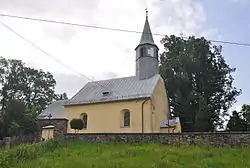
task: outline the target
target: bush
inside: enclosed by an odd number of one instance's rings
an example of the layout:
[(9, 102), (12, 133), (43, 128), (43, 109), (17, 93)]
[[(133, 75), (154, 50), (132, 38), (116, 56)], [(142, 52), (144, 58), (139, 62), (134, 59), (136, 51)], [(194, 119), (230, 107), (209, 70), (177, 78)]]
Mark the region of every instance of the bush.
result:
[(78, 131), (82, 129), (83, 129), (84, 124), (83, 126), (83, 120), (79, 118), (75, 118), (71, 120), (70, 123), (71, 129), (74, 129), (76, 133), (76, 130), (78, 130)]
[(51, 141), (42, 142), (35, 144), (24, 144), (8, 150), (1, 150), (0, 148), (0, 168), (8, 168), (13, 164), (18, 162), (22, 162), (33, 159), (37, 158), (37, 157), (42, 155), (44, 153), (52, 151), (59, 147), (64, 145), (65, 144), (63, 141), (57, 140), (49, 140)]

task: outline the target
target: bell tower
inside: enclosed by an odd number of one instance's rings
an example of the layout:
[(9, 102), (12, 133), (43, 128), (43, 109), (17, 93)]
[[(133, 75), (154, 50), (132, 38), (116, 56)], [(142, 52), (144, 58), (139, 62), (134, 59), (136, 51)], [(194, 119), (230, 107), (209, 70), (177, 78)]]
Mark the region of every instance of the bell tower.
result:
[(158, 58), (158, 50), (159, 50), (157, 46), (154, 42), (150, 27), (148, 20), (148, 12), (146, 9), (146, 18), (143, 30), (140, 41), (139, 45), (135, 48), (136, 54), (136, 75), (140, 80), (147, 79), (159, 73)]

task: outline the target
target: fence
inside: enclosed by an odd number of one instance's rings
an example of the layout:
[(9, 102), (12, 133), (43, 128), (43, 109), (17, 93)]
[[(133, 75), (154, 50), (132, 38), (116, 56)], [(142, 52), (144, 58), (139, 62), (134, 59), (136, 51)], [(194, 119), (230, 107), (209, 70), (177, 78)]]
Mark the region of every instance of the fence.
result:
[(6, 137), (2, 140), (0, 140), (0, 148), (7, 148), (7, 149), (21, 144), (28, 143), (34, 143), (38, 142), (38, 137), (36, 132), (35, 134), (31, 134), (22, 136)]

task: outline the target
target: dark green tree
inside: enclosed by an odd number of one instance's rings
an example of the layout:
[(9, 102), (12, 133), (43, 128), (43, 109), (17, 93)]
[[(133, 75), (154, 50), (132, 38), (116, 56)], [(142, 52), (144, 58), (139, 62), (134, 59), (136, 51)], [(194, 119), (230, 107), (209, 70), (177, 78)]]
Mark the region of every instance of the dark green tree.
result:
[(247, 129), (247, 123), (242, 116), (240, 112), (234, 111), (233, 111), (232, 115), (230, 117), (229, 121), (227, 125), (227, 130), (230, 131), (246, 131)]
[(63, 94), (60, 94), (57, 96), (57, 100), (67, 100), (68, 98), (67, 94), (65, 93), (61, 93)]
[(6, 136), (17, 135), (19, 134), (20, 126), (18, 122), (20, 120), (25, 109), (25, 107), (21, 102), (14, 100), (9, 100), (6, 105), (6, 107), (2, 112), (2, 125), (0, 133), (1, 138), (5, 137)]
[[(51, 73), (38, 70), (28, 67), (21, 61), (12, 59), (7, 59), (0, 57), (0, 127), (0, 132), (1, 136), (10, 136), (18, 134), (24, 134), (33, 132), (36, 126), (35, 119), (40, 112), (51, 102), (58, 99), (60, 96), (55, 93), (55, 88), (56, 82)], [(63, 94), (62, 99), (68, 96)]]
[(75, 131), (75, 132), (83, 129), (84, 123), (83, 125), (83, 120), (79, 118), (75, 118), (71, 120), (70, 123), (71, 129), (74, 129)]
[(25, 105), (34, 110), (38, 113), (46, 107), (48, 103), (56, 99), (58, 95), (54, 93), (56, 82), (51, 73), (42, 71), (27, 67), (25, 65), (22, 61), (18, 60), (12, 60), (14, 59), (7, 60), (3, 58), (0, 58), (0, 63), (2, 75), (0, 77), (0, 85), (2, 86), (1, 90), (0, 98), (1, 102), (0, 105), (1, 109), (4, 109), (8, 100), (17, 99), (26, 104)]
[(246, 105), (246, 104), (242, 106), (241, 111), (243, 117), (246, 123), (247, 131), (250, 131), (250, 105)]
[(173, 116), (179, 116), (182, 124), (183, 131), (214, 131), (218, 126), (222, 126), (223, 122), (223, 117), (228, 114), (228, 110), (236, 100), (236, 98), (241, 92), (241, 90), (237, 90), (232, 84), (234, 79), (231, 75), (236, 69), (230, 67), (225, 61), (221, 53), (223, 47), (214, 45), (209, 41), (204, 38), (196, 38), (193, 36), (186, 39), (172, 35), (173, 36), (165, 36), (161, 42), (164, 46), (164, 51), (160, 55), (160, 73), (165, 80)]
[(2, 125), (0, 128), (0, 138), (2, 138), (8, 136), (20, 135), (33, 133), (36, 131), (37, 127), (35, 119), (35, 116), (32, 116), (32, 113), (30, 113), (24, 103), (23, 103), (18, 100), (9, 100), (7, 104), (5, 109), (3, 110), (1, 124)]

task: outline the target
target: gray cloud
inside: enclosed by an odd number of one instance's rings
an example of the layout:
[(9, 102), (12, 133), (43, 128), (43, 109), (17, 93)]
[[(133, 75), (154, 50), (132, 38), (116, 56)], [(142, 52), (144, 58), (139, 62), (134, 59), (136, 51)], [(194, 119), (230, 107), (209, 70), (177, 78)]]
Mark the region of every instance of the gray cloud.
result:
[[(57, 93), (61, 93), (65, 92), (67, 93), (69, 97), (71, 97), (75, 94), (88, 82), (90, 82), (89, 80), (85, 79), (82, 77), (78, 75), (71, 74), (67, 74), (55, 72), (54, 71), (53, 75), (56, 81), (57, 81), (56, 90)], [(97, 77), (94, 77), (96, 78), (92, 80), (98, 80), (109, 79), (118, 77), (118, 75), (112, 72), (103, 72), (101, 76)]]
[[(153, 5), (160, 9), (155, 18), (154, 23), (156, 30), (162, 31), (162, 25), (164, 25), (164, 27), (168, 27), (169, 31), (165, 33), (179, 33), (188, 34), (192, 34), (201, 29), (206, 19), (206, 16), (205, 11), (203, 6), (200, 1), (194, 0), (187, 0), (183, 1), (177, 0), (171, 0), (167, 2), (165, 1), (155, 1)], [(163, 28), (165, 31), (167, 30)]]
[[(57, 93), (61, 93), (66, 92), (69, 98), (70, 97), (71, 97), (80, 89), (88, 82), (88, 80), (76, 74), (69, 74), (58, 72), (51, 72), (53, 76), (56, 81), (56, 87), (55, 89)], [(28, 61), (29, 62), (25, 62), (27, 66), (31, 67), (35, 69), (40, 69), (41, 67), (36, 63)], [(47, 73), (47, 70), (43, 70), (46, 71)]]
[[(53, 20), (73, 22), (78, 23), (91, 24), (96, 22), (95, 13), (97, 13), (99, 0), (41, 0), (0, 0), (0, 12), (9, 13), (15, 15), (19, 15), (39, 18)], [(63, 41), (67, 42), (81, 29), (67, 26), (59, 25), (52, 24), (43, 22), (41, 26), (46, 33), (51, 36), (62, 40)]]
[(104, 78), (109, 79), (116, 78), (119, 76), (115, 73), (111, 72), (104, 72), (103, 75)]
[(70, 97), (71, 97), (83, 87), (88, 81), (85, 79), (77, 75), (71, 74), (56, 73), (58, 72), (54, 73), (53, 74), (53, 75), (56, 81), (57, 81), (56, 90), (57, 93), (61, 93), (66, 92), (69, 98)]
[[(115, 78), (122, 74), (134, 73), (132, 68), (134, 68), (134, 59), (135, 53), (134, 48), (139, 42), (140, 34), (127, 34), (119, 32), (115, 32), (105, 31), (108, 33), (103, 33), (100, 31), (85, 31), (84, 28), (78, 28), (46, 23), (33, 24), (31, 20), (27, 27), (27, 31), (37, 28), (41, 29), (45, 32), (46, 40), (53, 41), (49, 36), (59, 39), (64, 42), (68, 42), (74, 36), (74, 40), (70, 41), (69, 50), (61, 50), (62, 45), (56, 45), (56, 43), (51, 43), (53, 46), (42, 47), (46, 50), (58, 55), (57, 57), (73, 67), (84, 72), (90, 71), (89, 74), (93, 75), (96, 80), (111, 78)], [(48, 19), (65, 21), (77, 23), (96, 25), (102, 25), (106, 27), (111, 27), (124, 29), (137, 30), (141, 32), (144, 20), (143, 5), (133, 0), (125, 1), (83, 0), (0, 0), (0, 11), (16, 15), (20, 15)], [(153, 32), (163, 33), (182, 32), (195, 32), (200, 26), (204, 22), (205, 16), (204, 10), (199, 1), (187, 0), (183, 1), (177, 0), (168, 0), (161, 2), (158, 0), (154, 0), (155, 2), (150, 13), (150, 18)], [(60, 73), (53, 73), (57, 81), (57, 85), (56, 89), (58, 93), (65, 92), (71, 97), (75, 93), (87, 82), (84, 78), (76, 75), (71, 75)], [(53, 63), (45, 61), (46, 67), (58, 70)], [(26, 29), (26, 25), (16, 25)], [(97, 76), (98, 72), (107, 70)], [(114, 71), (119, 74), (113, 73), (107, 71)], [(157, 43), (159, 36), (155, 37)], [(36, 31), (30, 33), (36, 35)], [(110, 2), (114, 6), (109, 6)], [(103, 61), (107, 61), (104, 66)], [(112, 66), (115, 62), (117, 66)], [(34, 59), (33, 54), (30, 58)], [(39, 60), (39, 64), (43, 64)], [(93, 68), (94, 65), (98, 68)]]
[(65, 0), (21, 0), (23, 1), (17, 0), (1, 0), (0, 3), (0, 10), (5, 11), (17, 13), (27, 14), (38, 15), (38, 16), (47, 14), (51, 14), (59, 16), (72, 14), (76, 16), (81, 13), (89, 16), (84, 16), (86, 17), (91, 17), (91, 16), (96, 9), (97, 3), (98, 5), (99, 0), (69, 0), (71, 1)]
[(59, 39), (64, 43), (69, 43), (72, 38), (80, 31), (79, 28), (70, 27), (57, 25), (48, 25), (43, 27), (44, 32), (48, 33), (49, 35), (50, 36), (54, 38)]

